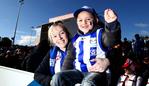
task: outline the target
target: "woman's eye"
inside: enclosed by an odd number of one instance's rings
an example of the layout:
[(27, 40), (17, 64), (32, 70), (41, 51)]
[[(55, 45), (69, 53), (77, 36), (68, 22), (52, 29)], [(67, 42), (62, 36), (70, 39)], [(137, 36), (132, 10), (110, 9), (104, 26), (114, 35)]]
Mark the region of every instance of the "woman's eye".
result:
[(64, 34), (66, 32), (62, 32), (59, 34)]
[(54, 38), (58, 37), (56, 36), (56, 35), (52, 37)]

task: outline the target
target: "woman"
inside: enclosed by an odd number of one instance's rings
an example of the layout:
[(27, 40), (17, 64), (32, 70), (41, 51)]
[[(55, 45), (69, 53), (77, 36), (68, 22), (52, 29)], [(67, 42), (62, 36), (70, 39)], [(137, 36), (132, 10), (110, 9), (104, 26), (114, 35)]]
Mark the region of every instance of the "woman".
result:
[[(61, 71), (61, 67), (63, 63), (65, 57), (67, 53), (67, 47), (69, 43), (70, 45), (70, 34), (67, 29), (63, 24), (63, 23), (59, 21), (54, 23), (49, 27), (48, 34), (48, 36), (52, 46), (51, 47), (49, 51), (39, 66), (36, 70), (34, 76), (34, 82), (38, 83), (44, 86), (50, 86), (50, 82), (53, 75), (56, 73)], [(31, 83), (30, 85), (32, 86)]]

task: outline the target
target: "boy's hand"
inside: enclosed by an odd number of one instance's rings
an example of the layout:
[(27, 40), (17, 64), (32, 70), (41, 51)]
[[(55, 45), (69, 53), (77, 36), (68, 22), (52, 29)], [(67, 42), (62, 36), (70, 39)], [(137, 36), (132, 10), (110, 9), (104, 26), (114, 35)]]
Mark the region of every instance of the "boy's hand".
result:
[(115, 21), (116, 19), (117, 21), (117, 16), (112, 9), (106, 9), (104, 12), (104, 18), (107, 23), (110, 23)]

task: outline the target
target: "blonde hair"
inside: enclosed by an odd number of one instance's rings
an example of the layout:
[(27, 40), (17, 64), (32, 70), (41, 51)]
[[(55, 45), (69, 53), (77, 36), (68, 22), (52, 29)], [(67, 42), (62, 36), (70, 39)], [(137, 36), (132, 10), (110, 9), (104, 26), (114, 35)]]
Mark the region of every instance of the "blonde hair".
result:
[(52, 22), (51, 26), (47, 27), (49, 28), (48, 31), (48, 40), (50, 41), (50, 45), (53, 46), (55, 46), (54, 42), (53, 44), (52, 35), (53, 31), (56, 26), (59, 26), (63, 28), (64, 32), (66, 32), (66, 34), (68, 38), (69, 42), (70, 41), (71, 35), (68, 30), (62, 22), (63, 21), (59, 21), (55, 22)]

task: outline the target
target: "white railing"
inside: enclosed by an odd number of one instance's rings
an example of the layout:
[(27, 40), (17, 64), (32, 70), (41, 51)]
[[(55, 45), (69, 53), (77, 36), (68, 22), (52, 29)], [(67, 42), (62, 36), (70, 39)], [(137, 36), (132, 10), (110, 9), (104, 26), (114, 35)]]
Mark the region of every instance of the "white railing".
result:
[(0, 86), (27, 86), (33, 79), (34, 74), (29, 72), (24, 71), (16, 69), (6, 67), (2, 66), (0, 66)]

